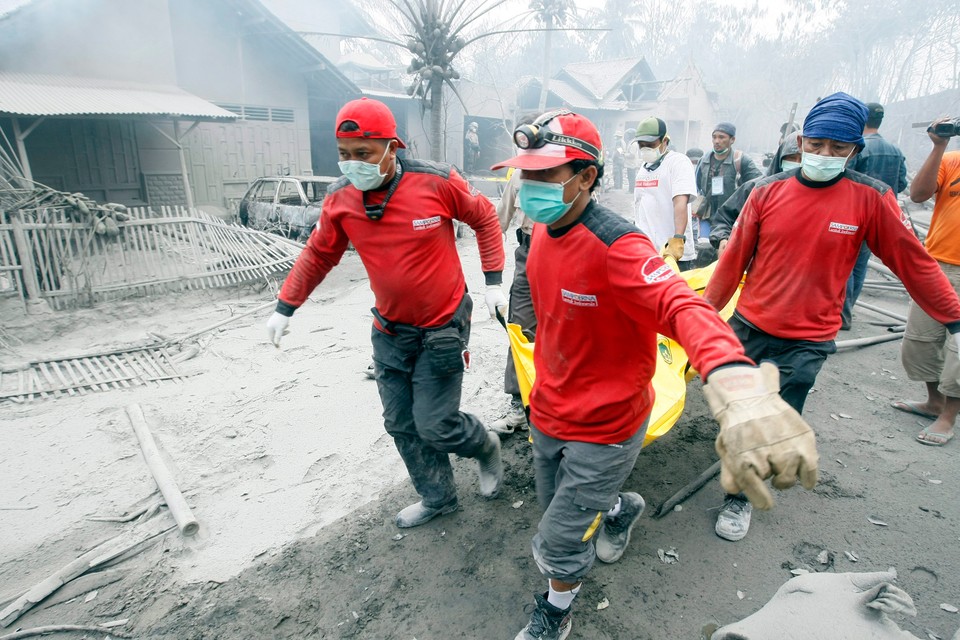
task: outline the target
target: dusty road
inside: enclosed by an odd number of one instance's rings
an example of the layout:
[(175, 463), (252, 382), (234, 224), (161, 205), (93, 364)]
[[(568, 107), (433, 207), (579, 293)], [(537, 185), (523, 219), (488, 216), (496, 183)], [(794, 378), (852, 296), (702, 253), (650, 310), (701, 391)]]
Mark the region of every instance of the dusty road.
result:
[[(382, 431), (376, 388), (362, 374), (369, 361), (370, 294), (358, 259), (351, 254), (295, 317), (280, 352), (264, 342), (261, 316), (241, 320), (204, 339), (200, 355), (182, 365), (185, 381), (0, 407), (4, 444), (0, 452), (0, 601), (5, 603), (96, 544), (112, 536), (151, 524), (90, 522), (89, 516), (121, 513), (151, 498), (153, 486), (123, 410), (138, 402), (203, 527), (197, 540), (184, 540), (175, 532), (110, 568), (110, 581), (90, 597), (89, 578), (74, 588), (76, 599), (33, 610), (5, 631), (54, 623), (95, 624), (127, 618), (120, 628), (138, 638), (356, 638), (408, 640), (512, 638), (527, 619), (532, 593), (545, 588), (528, 551), (538, 516), (527, 442), (517, 435), (504, 438), (507, 481), (500, 498), (489, 503), (476, 496), (476, 474), (471, 461), (456, 462), (463, 509), (399, 537), (391, 520), (398, 509), (416, 500), (392, 444)], [(621, 562), (595, 568), (576, 602), (573, 637), (600, 640), (697, 638), (705, 625), (731, 622), (757, 610), (799, 565), (818, 571), (873, 571), (895, 566), (920, 615), (898, 622), (919, 638), (950, 638), (960, 624), (960, 616), (941, 610), (941, 602), (960, 606), (960, 444), (932, 449), (913, 440), (926, 421), (890, 409), (891, 400), (921, 397), (921, 386), (904, 380), (896, 342), (831, 356), (804, 413), (818, 434), (822, 479), (815, 491), (782, 491), (772, 512), (755, 513), (749, 537), (737, 544), (716, 538), (712, 526), (722, 497), (716, 480), (662, 520), (643, 517)], [(4, 361), (72, 353), (142, 340), (147, 331), (178, 336), (264, 302), (270, 294), (268, 292), (193, 293), (27, 320), (5, 313), (3, 328), (19, 340), (1, 353)], [(684, 416), (672, 432), (643, 451), (627, 485), (655, 507), (714, 461), (714, 425), (696, 382), (692, 383)], [(507, 400), (500, 391), (506, 339), (480, 304), (473, 320), (474, 371), (465, 378), (463, 406), (488, 421), (496, 418)], [(462, 257), (471, 289), (482, 284), (475, 242), (461, 240)], [(849, 337), (880, 334), (879, 317), (860, 311)], [(905, 295), (866, 295), (873, 303), (903, 312)], [(675, 548), (680, 562), (663, 565), (656, 551)], [(164, 508), (150, 522), (171, 521)]]

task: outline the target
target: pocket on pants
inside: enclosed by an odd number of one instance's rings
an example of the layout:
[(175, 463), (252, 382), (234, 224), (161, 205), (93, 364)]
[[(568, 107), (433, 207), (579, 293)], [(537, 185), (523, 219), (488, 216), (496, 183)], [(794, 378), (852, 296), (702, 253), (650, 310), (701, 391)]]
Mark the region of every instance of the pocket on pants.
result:
[(577, 489), (574, 500), (574, 504), (582, 510), (587, 511), (598, 511), (607, 512), (616, 504), (619, 493), (616, 487), (608, 489), (582, 488)]
[(451, 325), (445, 328), (431, 331), (425, 334), (423, 339), (424, 355), (427, 359), (432, 373), (438, 376), (448, 376), (464, 371), (463, 352), (466, 347), (457, 328)]

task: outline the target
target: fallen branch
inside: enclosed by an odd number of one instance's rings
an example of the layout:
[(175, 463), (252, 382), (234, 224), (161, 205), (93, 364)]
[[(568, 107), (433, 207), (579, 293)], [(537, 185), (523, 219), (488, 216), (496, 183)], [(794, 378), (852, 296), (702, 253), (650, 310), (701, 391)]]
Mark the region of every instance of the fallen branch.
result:
[(682, 488), (661, 505), (653, 515), (655, 519), (661, 518), (672, 511), (674, 507), (682, 502), (695, 493), (714, 477), (720, 470), (721, 463), (718, 459), (717, 461), (693, 480)]
[(15, 640), (53, 633), (78, 631), (96, 633), (102, 633), (120, 638), (132, 638), (130, 635), (101, 627), (89, 625), (48, 625), (29, 629), (21, 630), (13, 633), (0, 636), (0, 640)]
[(131, 521), (143, 515), (148, 512), (155, 513), (156, 510), (163, 502), (156, 502), (149, 505), (145, 505), (122, 516), (103, 516), (95, 515), (84, 518), (89, 521), (122, 523)]
[(172, 340), (172, 343), (182, 343), (196, 337), (242, 318), (276, 306), (276, 301), (272, 300), (242, 312), (193, 332), (185, 336), (181, 336)]
[(65, 585), (37, 606), (40, 611), (71, 600), (83, 595), (120, 581), (126, 576), (125, 572), (119, 569), (110, 569), (88, 573)]
[(0, 626), (8, 626), (33, 607), (68, 582), (77, 578), (91, 569), (101, 566), (132, 549), (142, 545), (148, 541), (171, 530), (174, 526), (166, 526), (158, 529), (153, 529), (134, 537), (134, 534), (123, 534), (105, 542), (77, 558), (33, 587), (0, 612)]
[(155, 442), (144, 417), (142, 410), (138, 404), (133, 404), (125, 408), (139, 442), (145, 460), (164, 498), (166, 503), (178, 526), (182, 535), (189, 536), (196, 534), (199, 529), (199, 525), (171, 473), (163, 462)]

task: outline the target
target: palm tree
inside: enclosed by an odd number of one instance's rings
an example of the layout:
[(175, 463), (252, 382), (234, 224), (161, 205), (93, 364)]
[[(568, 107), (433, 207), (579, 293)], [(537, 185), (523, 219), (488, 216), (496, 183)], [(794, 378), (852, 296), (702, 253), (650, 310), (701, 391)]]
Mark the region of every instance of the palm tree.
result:
[(549, 86), (551, 54), (552, 34), (555, 27), (562, 27), (568, 16), (574, 13), (575, 9), (572, 0), (530, 0), (529, 8), (544, 26), (544, 54), (542, 71), (541, 88), (539, 103), (539, 111), (543, 112), (546, 107), (546, 103)]
[[(492, 29), (481, 27), (480, 21), (505, 4), (509, 0), (385, 0), (386, 6), (392, 8), (396, 20), (407, 33), (385, 35), (381, 37), (310, 32), (301, 32), (301, 35), (331, 35), (377, 41), (405, 48), (413, 57), (407, 70), (414, 78), (407, 93), (420, 99), (424, 109), (430, 111), (430, 159), (437, 161), (443, 161), (443, 88), (445, 84), (460, 99), (454, 81), (461, 76), (453, 65), (455, 59), (466, 46), (479, 39), (502, 34), (544, 31), (540, 28), (524, 29), (509, 25), (517, 20), (514, 16)], [(562, 23), (573, 9), (572, 0), (535, 0), (530, 7), (537, 5), (538, 15), (548, 19), (546, 31), (549, 45), (550, 30), (558, 30), (552, 25)], [(372, 24), (386, 22), (381, 12), (374, 21), (368, 12), (381, 9), (384, 5), (365, 8)], [(548, 71), (549, 63), (547, 59), (544, 74)]]

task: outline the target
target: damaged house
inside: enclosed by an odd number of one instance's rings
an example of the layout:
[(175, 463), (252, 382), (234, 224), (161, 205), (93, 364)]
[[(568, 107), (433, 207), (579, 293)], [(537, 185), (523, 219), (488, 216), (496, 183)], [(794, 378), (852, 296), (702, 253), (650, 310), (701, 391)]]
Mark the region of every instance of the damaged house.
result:
[(134, 205), (183, 205), (228, 210), (260, 176), (309, 174), (337, 175), (335, 146), (328, 136), (338, 107), (361, 92), (319, 52), (255, 0), (84, 0), (33, 0), (0, 18), (0, 128), (29, 178), (64, 192), (82, 192), (95, 200)]

